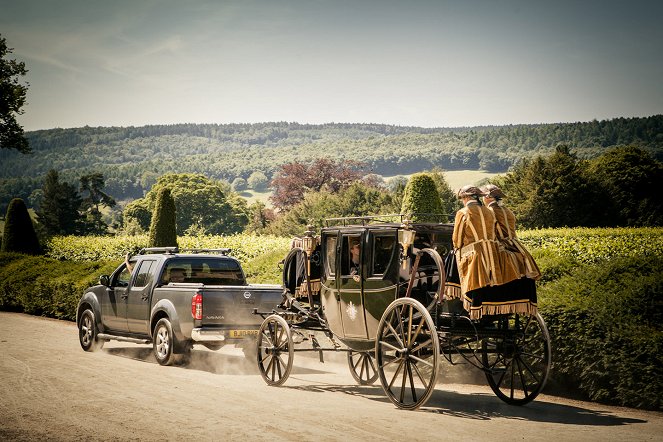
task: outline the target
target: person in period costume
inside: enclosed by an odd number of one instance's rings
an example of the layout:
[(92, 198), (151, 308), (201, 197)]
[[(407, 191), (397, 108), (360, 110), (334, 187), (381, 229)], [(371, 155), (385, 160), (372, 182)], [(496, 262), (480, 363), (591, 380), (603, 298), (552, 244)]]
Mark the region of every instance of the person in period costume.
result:
[(503, 243), (507, 251), (515, 255), (509, 259), (517, 263), (520, 275), (536, 280), (540, 279), (541, 273), (533, 257), (516, 236), (516, 219), (514, 213), (501, 202), (505, 195), (497, 185), (489, 184), (481, 188), (484, 194), (483, 199), (484, 205), (494, 213), (496, 221), (496, 238)]
[(471, 319), (480, 319), (486, 315), (514, 313), (531, 313), (536, 312), (536, 292), (533, 279), (521, 277), (519, 267), (514, 259), (514, 254), (507, 251), (505, 245), (497, 239), (497, 223), (494, 212), (481, 204), (480, 198), (484, 195), (482, 190), (474, 186), (465, 186), (458, 191), (458, 197), (464, 202), (464, 207), (457, 212), (452, 237), (460, 280), (460, 289), (464, 309), (469, 312)]

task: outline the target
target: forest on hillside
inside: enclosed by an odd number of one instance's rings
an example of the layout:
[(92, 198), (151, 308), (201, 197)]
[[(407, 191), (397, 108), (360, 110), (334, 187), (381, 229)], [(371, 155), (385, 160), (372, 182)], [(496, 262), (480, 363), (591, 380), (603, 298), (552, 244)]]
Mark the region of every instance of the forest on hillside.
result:
[(283, 122), (251, 124), (186, 124), (133, 127), (90, 127), (33, 131), (26, 134), (33, 153), (28, 155), (9, 150), (0, 151), (0, 206), (5, 208), (11, 198), (20, 197), (28, 201), (32, 192), (42, 186), (44, 177), (50, 168), (57, 170), (64, 181), (75, 183), (83, 174), (102, 173), (106, 181), (106, 191), (118, 200), (141, 198), (163, 174), (170, 173), (200, 173), (210, 178), (230, 181), (239, 177), (246, 179), (255, 171), (260, 171), (270, 178), (280, 165), (295, 161), (305, 162), (322, 157), (363, 162), (367, 172), (388, 176), (411, 173), (436, 167), (446, 170), (470, 169), (504, 173), (523, 159), (553, 152), (557, 145), (566, 144), (581, 158), (595, 158), (610, 147), (624, 145), (640, 146), (659, 160), (663, 160), (663, 114), (642, 118), (619, 118), (610, 120), (572, 123), (454, 128), (425, 128), (370, 124), (334, 124), (312, 125)]

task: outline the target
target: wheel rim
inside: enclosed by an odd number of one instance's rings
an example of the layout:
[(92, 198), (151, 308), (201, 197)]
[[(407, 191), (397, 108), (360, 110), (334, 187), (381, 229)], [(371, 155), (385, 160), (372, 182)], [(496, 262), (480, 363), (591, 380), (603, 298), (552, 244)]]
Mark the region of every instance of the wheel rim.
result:
[(156, 337), (156, 354), (159, 359), (164, 359), (169, 355), (170, 346), (169, 333), (167, 327), (163, 326), (160, 326), (157, 332)]
[(434, 389), (437, 376), (437, 367), (439, 356), (439, 341), (433, 321), (429, 313), (422, 304), (412, 298), (402, 298), (393, 302), (385, 312), (379, 324), (376, 345), (377, 368), (382, 386), (387, 396), (397, 407), (412, 410), (420, 407), (428, 400)]
[(259, 338), (257, 356), (260, 373), (267, 384), (276, 386), (281, 385), (285, 382), (289, 375), (292, 368), (294, 354), (293, 343), (289, 326), (283, 318), (276, 316), (269, 316), (262, 324), (259, 331)]
[(496, 320), (495, 324), (498, 330), (498, 337), (486, 338), (482, 342), (483, 360), (488, 382), (495, 393), (501, 400), (513, 405), (523, 405), (533, 400), (541, 391), (545, 385), (550, 368), (551, 360), (550, 338), (545, 323), (539, 314), (530, 316), (512, 315)]
[(87, 314), (82, 318), (80, 332), (81, 341), (84, 346), (90, 346), (93, 341), (93, 335), (94, 331), (91, 316)]
[(361, 385), (369, 385), (374, 383), (379, 376), (376, 367), (373, 354), (368, 352), (357, 352), (350, 350), (348, 353), (348, 362), (351, 374), (356, 381)]

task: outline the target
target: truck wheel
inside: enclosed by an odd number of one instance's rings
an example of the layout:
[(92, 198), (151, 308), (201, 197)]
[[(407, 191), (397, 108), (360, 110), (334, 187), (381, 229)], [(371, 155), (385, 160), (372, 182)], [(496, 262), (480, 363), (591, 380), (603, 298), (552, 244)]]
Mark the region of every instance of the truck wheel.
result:
[(178, 358), (174, 351), (175, 344), (174, 337), (170, 321), (166, 318), (162, 318), (156, 324), (153, 335), (153, 345), (155, 357), (158, 363), (165, 366), (172, 365), (178, 361)]
[(82, 315), (79, 324), (79, 341), (83, 350), (91, 352), (100, 350), (106, 341), (98, 339), (98, 333), (96, 325), (95, 318), (93, 311), (87, 308)]

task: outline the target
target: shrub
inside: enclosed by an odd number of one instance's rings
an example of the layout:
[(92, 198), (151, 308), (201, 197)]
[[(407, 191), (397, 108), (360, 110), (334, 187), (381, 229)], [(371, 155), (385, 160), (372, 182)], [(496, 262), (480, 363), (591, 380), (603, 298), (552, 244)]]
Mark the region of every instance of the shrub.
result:
[(110, 274), (117, 266), (118, 262), (82, 262), (60, 261), (48, 258), (12, 253), (0, 253), (0, 309), (70, 320), (75, 320), (76, 307), (81, 296), (86, 288), (97, 283), (100, 274)]
[(442, 212), (441, 200), (435, 182), (431, 176), (425, 173), (413, 174), (405, 188), (403, 200), (401, 208), (401, 213), (406, 214), (419, 214), (421, 215), (413, 215), (411, 219), (414, 221), (440, 221), (436, 218), (420, 214), (441, 214)]
[(26, 206), (22, 199), (18, 198), (13, 198), (10, 203), (7, 210), (1, 248), (0, 249), (5, 252), (15, 252), (35, 255), (41, 252), (39, 242), (31, 219)]
[(657, 256), (649, 259), (635, 258), (617, 258), (600, 265), (582, 265), (558, 280), (542, 286), (539, 292), (540, 307), (550, 330), (553, 352), (552, 381), (580, 391), (592, 400), (642, 408), (661, 409), (663, 394), (663, 352), (663, 305), (661, 297), (663, 290), (663, 257)]
[(169, 188), (161, 188), (158, 194), (150, 228), (149, 237), (149, 247), (177, 247), (176, 222), (176, 213), (175, 204)]

